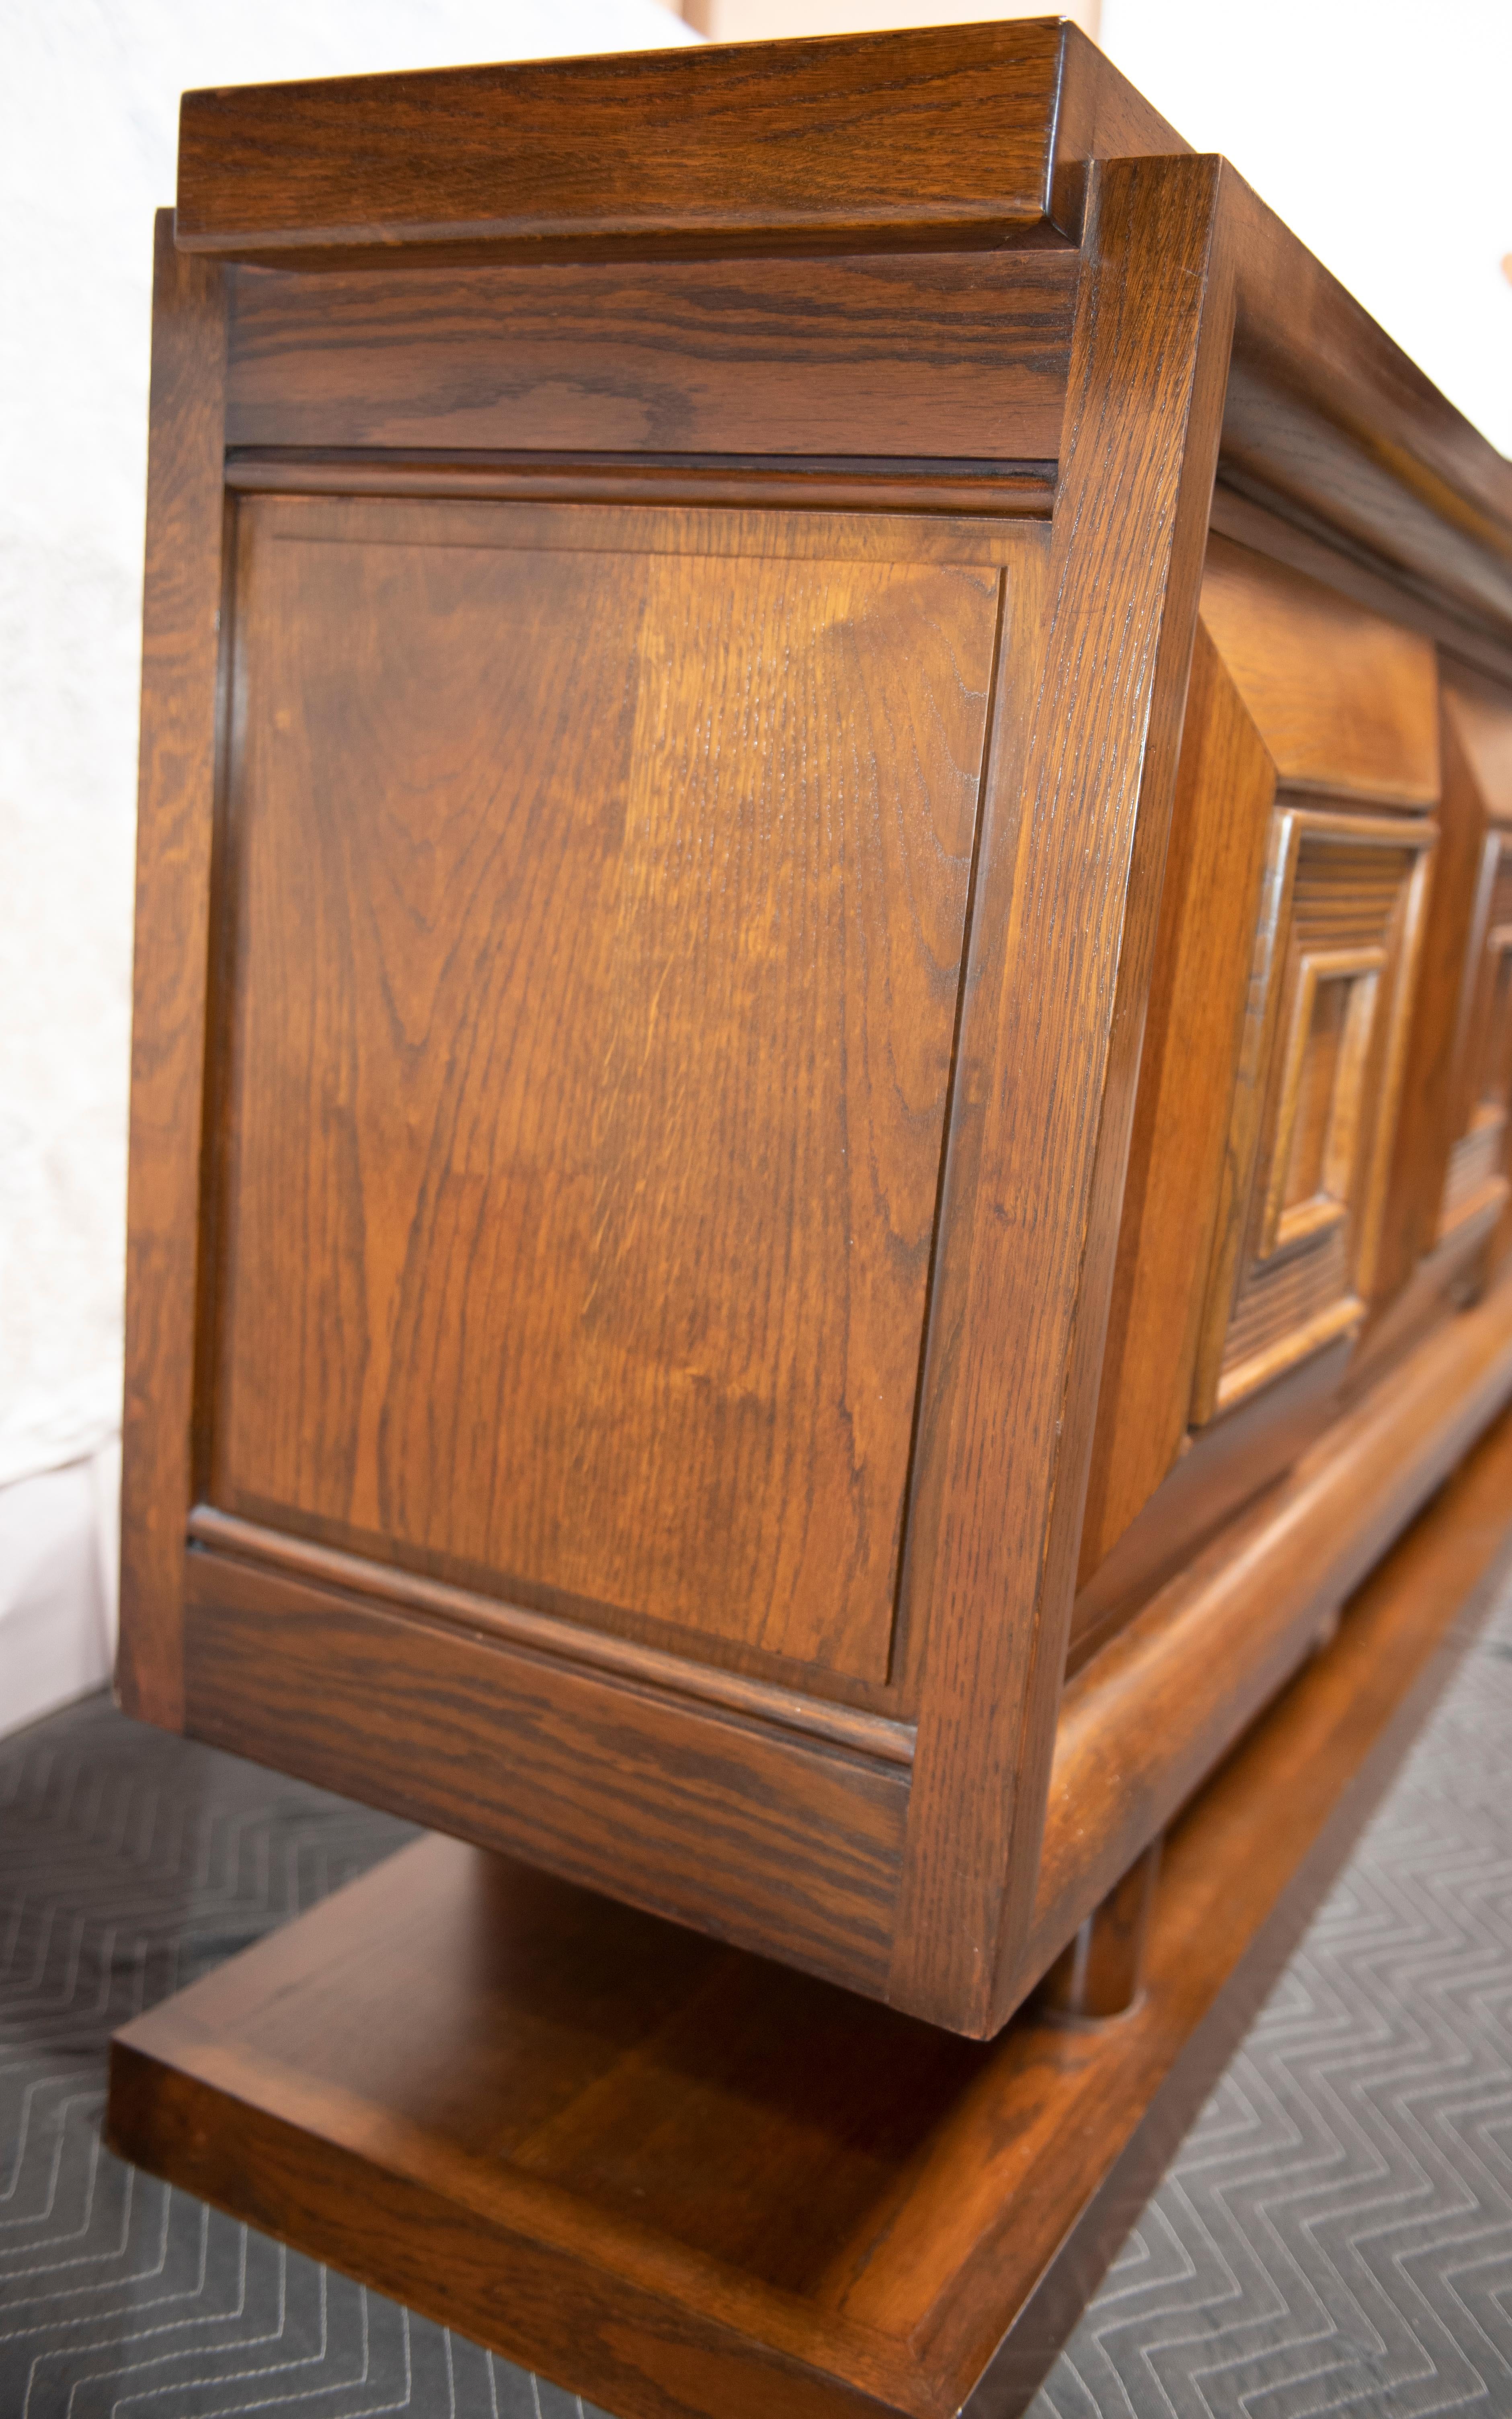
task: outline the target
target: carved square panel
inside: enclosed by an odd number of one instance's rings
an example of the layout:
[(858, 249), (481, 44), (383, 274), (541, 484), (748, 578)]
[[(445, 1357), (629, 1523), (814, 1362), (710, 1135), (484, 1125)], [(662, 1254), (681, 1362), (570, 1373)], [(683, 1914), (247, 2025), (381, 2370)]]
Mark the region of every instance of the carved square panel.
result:
[(1349, 1215), (1365, 1106), (1364, 1093), (1386, 953), (1380, 946), (1302, 952), (1285, 1054), (1280, 1109), (1257, 1256), (1266, 1260), (1298, 1240), (1341, 1224)]
[(1283, 803), (1274, 814), (1230, 1135), (1230, 1192), (1218, 1227), (1193, 1407), (1198, 1423), (1226, 1410), (1322, 1346), (1351, 1332), (1362, 1320), (1381, 1211), (1434, 825), (1420, 818), (1327, 812)]

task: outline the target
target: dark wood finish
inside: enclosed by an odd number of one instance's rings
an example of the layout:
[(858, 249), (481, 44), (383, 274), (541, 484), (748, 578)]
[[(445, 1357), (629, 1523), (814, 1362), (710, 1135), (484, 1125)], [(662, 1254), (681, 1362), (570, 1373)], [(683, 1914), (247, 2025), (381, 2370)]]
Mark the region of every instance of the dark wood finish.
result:
[(1099, 2024), (1125, 2014), (1135, 2005), (1143, 1990), (1147, 1953), (1160, 1866), (1161, 1843), (1157, 1840), (1146, 1849), (1083, 1925), (1046, 1976), (1036, 1997), (1036, 2009), (1063, 2022)]
[(695, 455), (657, 456), (433, 449), (416, 454), (359, 447), (309, 450), (277, 446), (238, 449), (227, 455), (226, 486), (235, 493), (408, 496), (764, 508), (798, 505), (813, 510), (1049, 518), (1055, 499), (1054, 465), (1017, 460), (945, 464), (933, 459), (799, 456), (786, 458)]
[[(1099, 178), (1073, 344), (1062, 473), (1048, 570), (1043, 672), (1022, 777), (1026, 809), (983, 863), (980, 924), (989, 944), (960, 1040), (964, 1067), (988, 1056), (974, 1019), (1015, 1037), (1011, 1081), (988, 1092), (970, 1071), (959, 1086), (951, 1151), (969, 1174), (953, 1200), (948, 1189), (903, 1618), (917, 1596), (928, 1607), (928, 1640), (892, 1993), (902, 2005), (985, 2034), (1010, 2012), (1002, 1980), (1034, 1868), (1067, 1637), (1122, 1180), (1231, 323), (1231, 270), (1218, 232), (1218, 173), (1211, 162), (1115, 162)], [(1147, 489), (1151, 544), (1110, 578), (1126, 483), (1137, 459)], [(1049, 1115), (1055, 1198), (1043, 1197)], [(1078, 773), (1097, 764), (1098, 789), (1082, 793)], [(1037, 1003), (1034, 1022), (1014, 1018), (1020, 1001)], [(933, 1402), (948, 1377), (949, 1409)]]
[(1424, 641), (1333, 591), (1215, 536), (1210, 544), (1122, 1219), (1071, 1636), (1076, 1664), (1202, 1536), (1272, 1479), (1327, 1424), (1367, 1316), (1382, 1230), (1398, 1211), (1405, 1142), (1396, 1115), (1408, 1052), (1436, 824), (1424, 816), (1440, 793), (1434, 655)]
[(1274, 817), (1266, 888), (1195, 1382), (1193, 1414), (1198, 1424), (1231, 1407), (1340, 1333), (1357, 1333), (1371, 1291), (1436, 829), (1432, 823), (1322, 813), (1286, 807)]
[(177, 224), (185, 247), (240, 258), (463, 243), (536, 258), (563, 244), (595, 251), (856, 244), (1001, 242), (1010, 231), (1054, 223), (1075, 236), (1088, 159), (1185, 147), (1077, 29), (1049, 18), (784, 44), (719, 45), (614, 56), (196, 92), (184, 96), (180, 123)]
[(702, 1707), (582, 1667), (562, 1668), (537, 1655), (200, 1550), (189, 1556), (186, 1715), (193, 1734), (482, 1843), (525, 1855), (542, 1866), (800, 1965), (880, 1990), (888, 1949), (908, 1798), (903, 1769)]
[[(1495, 741), (1512, 729), (1512, 713), (1495, 698), (1468, 686), (1463, 672), (1443, 682), (1443, 794), (1438, 815), (1441, 836), (1425, 933), (1418, 1009), (1410, 1040), (1396, 1153), (1387, 1193), (1375, 1279), (1378, 1333), (1391, 1321), (1393, 1305), (1431, 1260), (1447, 1280), (1460, 1277), (1462, 1259), (1440, 1251), (1447, 1239), (1493, 1223), (1504, 1199), (1504, 1141), (1489, 1119), (1473, 1133), (1478, 1105), (1471, 1029), (1479, 1007), (1495, 1001), (1495, 966), (1486, 946), (1504, 845), (1494, 818), (1512, 811), (1512, 762), (1499, 766)], [(1472, 728), (1490, 744), (1470, 755), (1461, 720), (1467, 705)], [(1451, 1162), (1458, 1152), (1460, 1189), (1451, 1202)]]
[[(1132, 1138), (1081, 1547), (1073, 1643), (1095, 1626), (1101, 1607), (1085, 1599), (1088, 1587), (1179, 1459), (1188, 1428), (1203, 1299), (1192, 1277), (1211, 1257), (1274, 780), (1274, 766), (1204, 623), (1199, 623), (1187, 705), (1149, 1012)], [(1128, 1593), (1129, 1576), (1113, 1574), (1115, 1595)], [(1165, 1533), (1155, 1547), (1157, 1564), (1173, 1549)]]
[(174, 1729), (182, 1725), (181, 1609), (184, 1521), (193, 1498), (193, 1441), (201, 1177), (201, 1104), (204, 1092), (224, 507), (222, 482), (224, 377), (224, 271), (176, 251), (171, 212), (156, 219), (134, 975), (120, 1586), (132, 1613), (123, 1635), (116, 1686), (125, 1710)]
[[(160, 336), (144, 793), (123, 1689), (131, 1703), (979, 2035), (997, 2026), (1291, 1668), (1338, 1592), (1501, 1397), (1495, 1307), (1457, 1317), (1512, 1237), (1479, 1177), (1445, 1230), (1416, 1129), (1440, 1045), (1472, 1087), (1442, 1146), (1488, 1152), (1497, 982), (1441, 932), (1414, 1009), (1412, 967), (1439, 781), (1436, 640), (1512, 685), (1512, 476), (1221, 163), (1196, 161), (1073, 32), (1003, 23), (863, 39), (365, 80), (191, 98), (179, 237)], [(1090, 1737), (1104, 1765), (1070, 1815), (1060, 1781)], [(1216, 541), (1204, 556), (1211, 511), (1242, 515), (1247, 551)], [(1424, 1410), (1421, 1438), (1391, 1424), (1387, 1388)]]
[(262, 500), (239, 521), (234, 1001), (208, 1498), (221, 1508), (613, 1629), (647, 1623), (886, 1682), (990, 685), (1012, 524), (580, 505)]
[[(1288, 1468), (1328, 1428), (1350, 1375), (1355, 1347), (1348, 1334), (1311, 1352), (1196, 1436), (1182, 1432), (1165, 1474), (1109, 1548), (1094, 1560), (1094, 1548), (1084, 1545), (1084, 1566), (1091, 1574), (1079, 1584), (1072, 1616), (1067, 1676), (1138, 1610), (1158, 1584), (1189, 1561), (1196, 1548)], [(1174, 1373), (1160, 1351), (1143, 1392), (1156, 1402), (1165, 1399)], [(1122, 1457), (1124, 1468), (1138, 1471), (1139, 1462), (1131, 1452)], [(1191, 1274), (1200, 1261), (1188, 1264), (1188, 1290), (1201, 1294)], [(1186, 1403), (1190, 1405), (1191, 1360), (1185, 1360)]]
[[(406, 243), (430, 260), (481, 246), (590, 258), (606, 250), (836, 248), (853, 227), (884, 252), (915, 243), (988, 242), (1050, 226), (1077, 240), (1088, 162), (1184, 146), (1075, 29), (1045, 20), (788, 45), (747, 46), (197, 94), (186, 100), (179, 217), (186, 243), (285, 261), (302, 250), (392, 259)], [(1292, 536), (1335, 557), (1403, 596), (1405, 612), (1450, 609), (1467, 649), (1488, 666), (1512, 664), (1512, 471), (1237, 177), (1227, 203), (1241, 267), (1237, 345), (1225, 415), (1223, 467), (1230, 491), (1273, 509)], [(582, 140), (590, 111), (600, 138)]]
[(908, 1764), (913, 1759), (917, 1735), (912, 1725), (834, 1695), (823, 1696), (720, 1664), (688, 1658), (555, 1615), (537, 1613), (497, 1597), (316, 1543), (285, 1530), (239, 1518), (206, 1504), (196, 1504), (188, 1517), (187, 1531), (192, 1541), (262, 1567), (455, 1625), (475, 1636), (487, 1636), (662, 1692), (704, 1703), (889, 1763)]
[(958, 457), (1000, 463), (1053, 457), (1057, 451), (1079, 255), (1069, 244), (1010, 253), (561, 265), (413, 267), (409, 255), (358, 271), (231, 270), (227, 440), (237, 446), (485, 448), (680, 455)]
[(1428, 645), (1378, 612), (1363, 609), (1334, 587), (1292, 573), (1215, 534), (1208, 549), (1201, 605), (1203, 622), (1273, 766), (1276, 782), (1291, 793), (1354, 799), (1367, 805), (1432, 811), (1440, 791), (1437, 698), (1433, 655)]
[(1227, 484), (1222, 459), (1212, 507), (1212, 530), (1252, 550), (1296, 570), (1435, 642), (1444, 662), (1473, 668), (1496, 680), (1512, 676), (1512, 634), (1503, 634), (1495, 624), (1468, 622), (1426, 583), (1404, 587), (1377, 555), (1301, 509), (1277, 510), (1274, 496), (1265, 502)]
[(975, 2045), (467, 1847), (424, 1841), (126, 2028), (114, 2046), (109, 2134), (118, 2151), (634, 2419), (876, 2413), (938, 2419), (966, 2405), (976, 2419), (1021, 2411), (1117, 2242), (1097, 2187), (1121, 2183), (1182, 2119), (1320, 1893), (1448, 1663), (1442, 1646), (1503, 1548), (1512, 1495), (1512, 1425), (1504, 1420), (1349, 1608), (1341, 1626), (1173, 1830), (1150, 1915), (1143, 1996), (1120, 2021), (1069, 2028), (1027, 2010), (993, 2044)]

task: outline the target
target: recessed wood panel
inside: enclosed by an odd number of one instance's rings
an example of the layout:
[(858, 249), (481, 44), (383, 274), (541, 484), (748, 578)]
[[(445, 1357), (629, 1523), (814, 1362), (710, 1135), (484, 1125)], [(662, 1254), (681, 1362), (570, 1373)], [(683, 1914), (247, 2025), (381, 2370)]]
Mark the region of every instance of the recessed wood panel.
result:
[(1079, 255), (1072, 247), (1024, 252), (853, 257), (417, 267), (411, 259), (339, 271), (236, 270), (227, 346), (227, 443), (255, 446), (626, 450), (634, 454), (964, 457), (992, 461), (1052, 458), (1058, 451)]
[(1368, 1295), (1392, 1145), (1434, 826), (1425, 822), (1316, 812), (1278, 809), (1231, 1134), (1232, 1204), (1217, 1234), (1193, 1412), (1198, 1423), (1228, 1408), (1333, 1339), (1359, 1328)]
[(235, 947), (226, 1033), (211, 1493), (223, 1507), (612, 1626), (649, 1624), (875, 1679), (886, 1677), (1005, 538), (899, 518), (268, 499), (241, 509), (232, 770), (223, 879)]

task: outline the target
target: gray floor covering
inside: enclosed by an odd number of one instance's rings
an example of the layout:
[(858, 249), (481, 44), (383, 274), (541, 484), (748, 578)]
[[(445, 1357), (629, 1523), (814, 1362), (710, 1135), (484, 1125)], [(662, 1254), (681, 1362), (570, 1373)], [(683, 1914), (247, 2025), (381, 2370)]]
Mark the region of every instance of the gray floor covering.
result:
[[(1401, 1775), (1174, 2161), (1034, 2407), (1034, 2419), (1304, 2419), (1326, 2411), (1379, 2419), (1468, 2411), (1512, 2419), (1512, 1587), (1504, 1586)], [(227, 1757), (137, 1728), (95, 1699), (0, 1743), (0, 2419), (210, 2419), (256, 2411), (340, 2419), (399, 2411), (443, 2419), (579, 2419), (582, 2403), (116, 2162), (99, 2143), (105, 2044), (113, 2027), (387, 1854), (409, 1834), (398, 1825)]]

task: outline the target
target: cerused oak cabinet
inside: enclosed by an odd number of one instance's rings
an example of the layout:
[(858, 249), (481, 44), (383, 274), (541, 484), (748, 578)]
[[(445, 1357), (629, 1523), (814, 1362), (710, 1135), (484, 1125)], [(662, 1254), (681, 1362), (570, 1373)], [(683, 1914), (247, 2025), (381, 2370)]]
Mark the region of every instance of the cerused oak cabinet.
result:
[(1512, 1055), (1512, 474), (1222, 162), (1195, 156), (1074, 30), (1042, 22), (188, 95), (177, 206), (158, 227), (144, 691), (120, 1689), (127, 1707), (970, 2037), (994, 2034), (1313, 1647), (1345, 1597), (1512, 1393), (1512, 1279), (1503, 1275)]

